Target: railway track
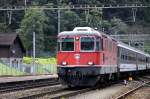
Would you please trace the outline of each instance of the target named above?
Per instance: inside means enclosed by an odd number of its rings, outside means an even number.
[[[45,98],[54,99],[61,99],[63,97],[68,97],[73,96],[84,93],[88,91],[95,90],[92,88],[87,88],[79,89],[75,89],[71,90],[67,88],[61,88],[63,89],[59,89],[54,91],[43,92],[38,94],[34,94],[21,97],[17,98],[20,99],[38,99],[36,98],[43,99],[47,99]]]
[[[66,86],[63,86],[59,84],[59,85],[48,86],[35,88],[27,90],[20,91],[9,93],[2,94],[0,95],[1,99],[32,99],[44,96],[44,95],[51,94],[53,95],[54,94],[62,92],[68,89],[67,88]]]
[[[110,85],[118,83],[119,82],[113,82],[111,83],[106,85],[100,86],[89,88],[82,88],[78,89],[80,88],[76,89],[78,88],[74,89],[76,88],[72,89],[69,89],[65,86],[61,86],[57,87],[59,86],[53,87],[53,86],[51,87],[50,85],[49,89],[46,85],[46,88],[48,88],[41,91],[39,89],[43,87],[38,87],[40,88],[35,91],[31,92],[28,90],[22,92],[26,93],[27,91],[30,93],[26,94],[22,94],[21,92],[20,96],[18,92],[18,96],[16,93],[15,99],[38,99],[36,98],[41,99],[61,99],[63,97],[65,98],[75,96],[79,94],[80,94],[96,90],[97,89],[102,89],[108,87]],[[121,95],[116,98],[117,99],[122,99],[127,96],[133,92],[137,90],[143,86],[145,86],[145,85],[150,83],[148,80],[144,80],[147,79],[148,78],[143,77],[145,78],[141,78],[143,79],[138,81],[143,82],[143,83],[139,86],[133,89]],[[11,95],[10,97],[12,98]],[[146,81],[144,82],[142,81]],[[6,96],[8,96],[7,94]]]
[[[145,78],[141,80],[144,82],[140,85],[130,90],[125,93],[124,93],[114,99],[123,99],[130,95],[134,92],[140,89],[146,85],[150,84],[150,77],[143,76],[145,77],[142,78]]]
[[[0,91],[1,95],[3,93],[8,93],[14,91],[12,92],[16,91],[30,89],[37,87],[51,86],[54,85],[60,84],[58,81],[58,79],[39,79],[37,80],[20,81],[14,82],[1,83],[0,86]]]
[[[105,88],[105,87],[110,85],[112,84],[119,83],[117,82],[111,82],[111,84],[110,83],[106,85],[93,87],[89,88],[76,88],[70,89],[66,87],[64,87],[58,90],[50,91],[49,91],[38,93],[28,95],[19,97],[18,99],[38,99],[36,98],[43,99],[61,99],[62,97],[66,97],[64,98],[74,96],[80,94],[94,90],[95,90],[99,88]]]

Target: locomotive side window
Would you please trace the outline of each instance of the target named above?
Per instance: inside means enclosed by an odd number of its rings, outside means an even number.
[[[93,51],[94,49],[94,41],[95,41],[94,37],[81,37],[81,50],[84,51]]]
[[[62,41],[61,46],[61,50],[64,51],[74,51],[74,38],[63,38]]]
[[[104,39],[101,39],[101,50],[104,50]]]
[[[108,52],[109,49],[108,48],[109,44],[108,46],[109,43],[107,39],[105,40],[106,44],[105,42],[106,46],[105,44],[106,47],[105,47]]]
[[[112,42],[109,41],[109,50],[111,53],[112,49]]]

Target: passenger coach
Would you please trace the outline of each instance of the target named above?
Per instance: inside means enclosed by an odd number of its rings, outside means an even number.
[[[130,71],[130,74],[136,74],[144,72],[143,73],[146,71],[148,71],[149,68],[150,70],[150,63],[149,58],[150,58],[149,54],[144,53],[144,52],[132,47],[120,42],[118,42],[118,57],[119,61],[118,59],[119,69],[120,71],[118,72],[124,72],[125,75],[127,75],[126,71],[127,73],[128,71],[128,75]]]

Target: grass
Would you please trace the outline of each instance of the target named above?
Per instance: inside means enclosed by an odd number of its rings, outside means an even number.
[[[57,73],[56,60],[56,58],[36,58],[36,68],[35,66],[36,70],[36,74],[50,74]],[[6,75],[11,76],[9,75],[14,76],[26,75],[26,73],[20,71],[14,68],[12,68],[1,63],[0,64],[0,76],[8,76]],[[23,60],[24,63],[28,64],[32,64],[32,58],[30,57],[24,57]]]
[[[25,75],[25,73],[18,70],[5,65],[1,63],[0,64],[0,76],[4,76],[9,75],[14,76]]]
[[[43,65],[48,64],[56,64],[56,58],[35,58],[35,62],[38,64],[45,64]],[[30,57],[24,57],[23,60],[24,63],[28,64],[32,64],[32,58]]]
[[[36,66],[36,73],[39,74],[52,74],[57,73],[57,69],[56,65],[52,65],[49,64],[45,65],[40,65]]]
[[[56,60],[57,59],[53,57],[51,58],[37,58],[35,59],[36,67],[35,66],[36,70],[36,73],[39,74],[50,74],[57,73]],[[24,57],[23,60],[24,63],[28,64],[32,64],[32,58],[30,57]]]

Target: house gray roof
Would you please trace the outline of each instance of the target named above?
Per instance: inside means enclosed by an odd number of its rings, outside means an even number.
[[[25,50],[23,45],[18,34],[14,33],[0,33],[0,46],[9,46],[13,45],[15,40],[18,39],[20,44],[23,51],[25,52]]]
[[[13,44],[15,39],[17,38],[17,34],[15,33],[0,33],[0,45],[12,45]]]

